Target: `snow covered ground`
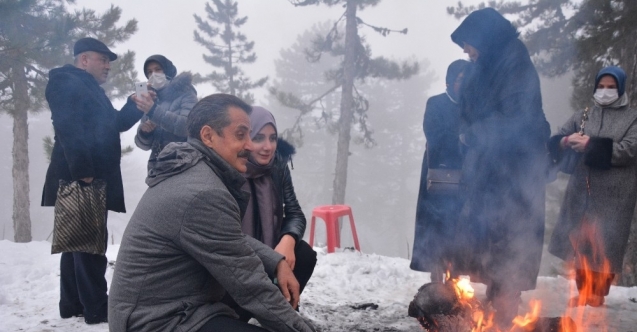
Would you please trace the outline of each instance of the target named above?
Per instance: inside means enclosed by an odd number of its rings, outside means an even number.
[[[313,321],[321,331],[421,331],[418,323],[407,315],[407,306],[420,286],[429,281],[429,274],[413,272],[408,268],[409,262],[404,259],[349,252],[343,252],[327,255],[318,249],[319,253],[318,266],[303,295],[301,305],[301,313]],[[61,319],[58,314],[59,272],[59,255],[50,255],[50,242],[37,242],[18,244],[4,240],[0,242],[0,331],[35,331],[60,332],[72,331],[108,331],[108,325],[87,326],[81,318]],[[586,307],[581,314],[590,321],[589,326],[580,327],[579,331],[637,331],[637,303],[633,302],[637,297],[637,287],[627,288],[613,286],[604,306],[600,308]],[[529,310],[528,303],[530,299],[540,299],[543,304],[541,316],[560,316],[566,311],[566,304],[573,282],[560,277],[556,278],[539,278],[537,290],[523,293],[523,303],[520,307],[521,314]],[[107,254],[109,261],[115,260],[119,246],[109,246]],[[485,287],[479,284],[473,284],[479,297],[484,297]],[[377,305],[377,309],[353,309],[369,303]],[[109,267],[106,277],[110,284],[113,270]]]

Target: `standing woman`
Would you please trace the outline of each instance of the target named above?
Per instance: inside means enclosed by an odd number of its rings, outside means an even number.
[[[420,187],[417,206],[414,245],[410,268],[418,271],[431,272],[431,280],[435,282],[441,282],[443,273],[448,269],[454,275],[457,270],[457,265],[453,258],[455,243],[456,223],[461,207],[461,202],[457,194],[443,194],[431,193],[427,191],[427,179],[428,169],[451,169],[459,170],[462,166],[462,159],[459,147],[459,134],[460,116],[459,97],[463,73],[469,62],[463,60],[456,60],[449,65],[446,76],[446,92],[428,99],[426,106],[423,124],[424,133],[426,137],[427,147],[422,163]]]
[[[156,98],[149,112],[142,117],[135,138],[135,144],[143,150],[151,150],[149,161],[155,159],[166,145],[172,142],[185,142],[187,137],[187,117],[193,107],[198,102],[197,93],[192,84],[192,74],[188,72],[177,73],[177,68],[168,58],[157,54],[146,59],[143,67],[144,73],[148,80],[150,90],[154,92]]]
[[[251,137],[253,146],[245,175],[247,181],[243,189],[249,189],[251,195],[249,203],[242,221],[242,229],[244,233],[257,239],[269,246],[284,256],[300,285],[301,292],[312,275],[317,260],[315,251],[302,239],[306,228],[306,219],[296,198],[289,168],[287,165],[296,149],[286,141],[279,138],[275,120],[272,114],[263,107],[254,106],[250,117],[252,128]]]
[[[550,241],[549,251],[561,259],[575,262],[576,282],[580,296],[572,299],[570,305],[582,305],[601,306],[609,292],[611,282],[616,274],[621,272],[637,196],[637,111],[629,107],[628,97],[625,92],[626,74],[621,68],[612,66],[602,69],[596,76],[592,108],[576,112],[550,141],[549,146],[553,159],[564,165],[573,165],[562,169],[571,174],[557,224]]]
[[[517,314],[521,291],[535,289],[542,253],[544,229],[546,171],[548,163],[546,145],[551,132],[542,108],[539,78],[526,47],[519,39],[517,29],[505,18],[491,7],[471,12],[451,36],[452,40],[461,47],[474,63],[466,73],[461,96],[461,141],[465,152],[462,171],[465,200],[459,220],[459,243],[464,246],[465,265],[471,266],[472,274],[487,286],[487,297],[496,310],[495,321],[501,328],[508,328]]]

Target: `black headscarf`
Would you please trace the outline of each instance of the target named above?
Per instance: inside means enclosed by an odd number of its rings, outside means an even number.
[[[177,74],[177,70],[173,63],[168,59],[162,55],[157,54],[151,56],[147,58],[143,66],[144,70],[144,74],[148,79],[148,75],[146,75],[146,69],[147,65],[151,62],[157,62],[161,67],[164,73],[169,80],[173,79]]]
[[[451,35],[451,40],[462,48],[465,42],[478,50],[480,54],[478,61],[480,62],[491,59],[501,48],[512,40],[517,39],[519,34],[516,28],[505,18],[498,12],[492,8],[484,8],[473,12],[467,16],[457,29]]]
[[[446,77],[446,83],[448,86],[446,91],[448,95],[452,100],[452,101],[457,102],[459,96],[456,95],[454,89],[454,84],[458,76],[459,75],[464,72],[465,69],[469,62],[465,60],[456,60],[449,65],[447,70]]]

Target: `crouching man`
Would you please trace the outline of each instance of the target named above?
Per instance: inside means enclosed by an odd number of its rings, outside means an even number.
[[[136,208],[122,239],[109,296],[109,326],[111,332],[138,331],[266,331],[261,328],[239,321],[235,313],[220,301],[226,291],[242,307],[252,313],[262,326],[271,331],[313,331],[294,310],[298,303],[299,285],[283,256],[256,240],[241,233],[241,220],[248,202],[249,194],[240,190],[245,180],[241,173],[246,171],[246,164],[251,148],[249,112],[252,108],[237,97],[224,94],[214,94],[203,99],[195,105],[188,117],[188,142],[169,144],[160,154],[146,181],[149,187]],[[267,277],[277,277],[280,290]]]

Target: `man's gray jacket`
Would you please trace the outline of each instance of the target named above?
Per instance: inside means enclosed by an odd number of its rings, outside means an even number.
[[[240,221],[247,204],[248,194],[240,189],[246,179],[213,151],[195,139],[182,143],[171,143],[164,149],[146,181],[149,187],[139,203],[124,233],[117,259],[109,296],[109,327],[111,332],[136,331],[196,331],[212,317],[220,315],[235,316],[234,312],[220,301],[226,290],[240,306],[254,314],[262,326],[272,331],[312,331],[286,301],[279,290],[268,277],[275,274],[276,265],[284,257],[258,241],[241,233]]]

